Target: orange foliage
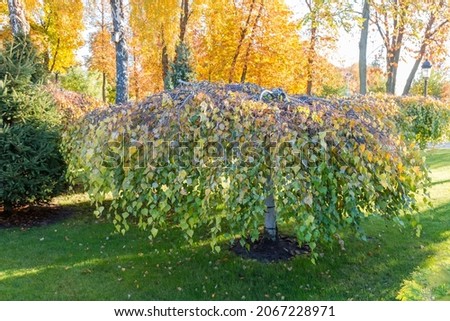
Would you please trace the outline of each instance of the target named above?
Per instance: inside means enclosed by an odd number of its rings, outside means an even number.
[[[53,85],[49,85],[45,88],[52,96],[56,104],[59,111],[63,116],[63,123],[66,125],[75,123],[73,122],[81,117],[83,117],[87,113],[104,105],[99,101],[89,96],[66,90],[62,89],[59,87]]]

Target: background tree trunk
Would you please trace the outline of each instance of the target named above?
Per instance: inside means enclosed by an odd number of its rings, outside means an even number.
[[[106,102],[106,73],[104,72],[102,72],[102,101],[105,102]]]
[[[112,13],[114,34],[113,38],[115,42],[116,52],[116,104],[122,104],[128,102],[128,88],[129,84],[128,65],[128,51],[125,36],[126,29],[125,22],[125,17],[123,0],[110,0]]]
[[[8,0],[8,4],[10,23],[13,35],[15,36],[24,35],[28,35],[30,30],[30,26],[26,19],[24,6],[20,0]]]
[[[171,85],[169,77],[169,59],[167,51],[167,47],[163,37],[163,44],[161,56],[162,73],[162,77],[164,85],[164,89],[170,89]]]
[[[262,0],[259,8],[258,13],[253,24],[253,25],[252,29],[250,33],[249,44],[248,44],[244,58],[244,64],[243,69],[241,75],[240,82],[244,84],[246,77],[248,69],[248,65],[250,53],[254,39],[259,20],[260,20],[264,6],[264,1]]]
[[[402,95],[408,95],[412,85],[412,83],[415,77],[415,75],[419,67],[420,63],[423,58],[424,54],[425,51],[419,55],[418,59],[417,57],[412,68],[409,75],[404,88]]]
[[[247,18],[244,26],[242,27],[238,44],[232,59],[228,82],[231,83],[233,82],[234,74],[237,62],[240,52],[242,46],[247,35],[247,31],[250,25],[250,22],[251,18],[254,8],[256,0],[252,0]]]
[[[180,29],[179,42],[182,43],[184,42],[185,34],[186,34],[187,26],[190,15],[189,4],[189,0],[182,0],[181,6],[180,23]]]
[[[307,73],[307,79],[306,94],[310,96],[312,94],[313,78],[313,66],[315,59],[315,52],[316,38],[317,28],[312,26],[311,30],[310,43],[308,56]],[[315,24],[314,19],[312,23],[313,24]]]
[[[360,40],[359,45],[359,67],[360,89],[360,94],[365,95],[367,92],[367,46],[369,30],[370,8],[369,0],[365,0],[364,3],[362,17],[364,20],[361,32]]]

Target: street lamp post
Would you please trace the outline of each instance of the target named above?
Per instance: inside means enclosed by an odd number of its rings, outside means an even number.
[[[426,59],[422,65],[422,75],[424,79],[424,94],[425,98],[427,96],[428,86],[428,81],[430,77],[431,72],[431,68],[432,66],[428,59]]]

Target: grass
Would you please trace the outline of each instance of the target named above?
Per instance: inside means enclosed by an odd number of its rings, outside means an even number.
[[[76,214],[59,222],[45,226],[26,229],[13,228],[0,230],[0,300],[387,300],[402,299],[425,300],[450,300],[450,150],[436,150],[428,153],[428,161],[431,167],[434,185],[431,192],[434,208],[422,210],[421,222],[424,229],[421,238],[415,237],[413,230],[407,227],[402,231],[391,223],[375,218],[368,220],[364,225],[370,239],[366,243],[347,235],[345,241],[346,252],[336,248],[320,248],[324,256],[314,266],[305,255],[286,262],[265,264],[241,259],[228,251],[225,244],[221,253],[211,253],[209,245],[197,244],[191,248],[176,229],[167,229],[153,243],[149,242],[145,233],[134,229],[124,236],[111,233],[113,228],[110,223],[95,219],[85,198],[79,195],[66,196],[56,199],[61,205],[73,208]]]

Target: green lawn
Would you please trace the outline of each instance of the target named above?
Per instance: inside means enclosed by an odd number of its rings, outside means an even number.
[[[299,257],[287,262],[266,264],[241,259],[229,251],[225,244],[220,254],[211,253],[209,245],[200,244],[190,247],[177,230],[166,230],[153,243],[149,242],[144,232],[133,229],[125,236],[111,234],[113,228],[110,223],[95,219],[85,199],[79,195],[57,198],[58,203],[76,209],[76,214],[57,223],[28,229],[0,229],[0,300],[247,300],[390,300],[399,299],[450,300],[450,150],[437,150],[428,153],[428,161],[432,169],[433,183],[432,193],[433,209],[424,209],[421,220],[424,229],[421,238],[415,237],[412,229],[407,228],[402,231],[391,223],[373,218],[364,225],[369,237],[367,242],[360,241],[351,236],[345,238],[345,251],[335,248],[320,248],[323,255],[316,266],[306,257]]]

